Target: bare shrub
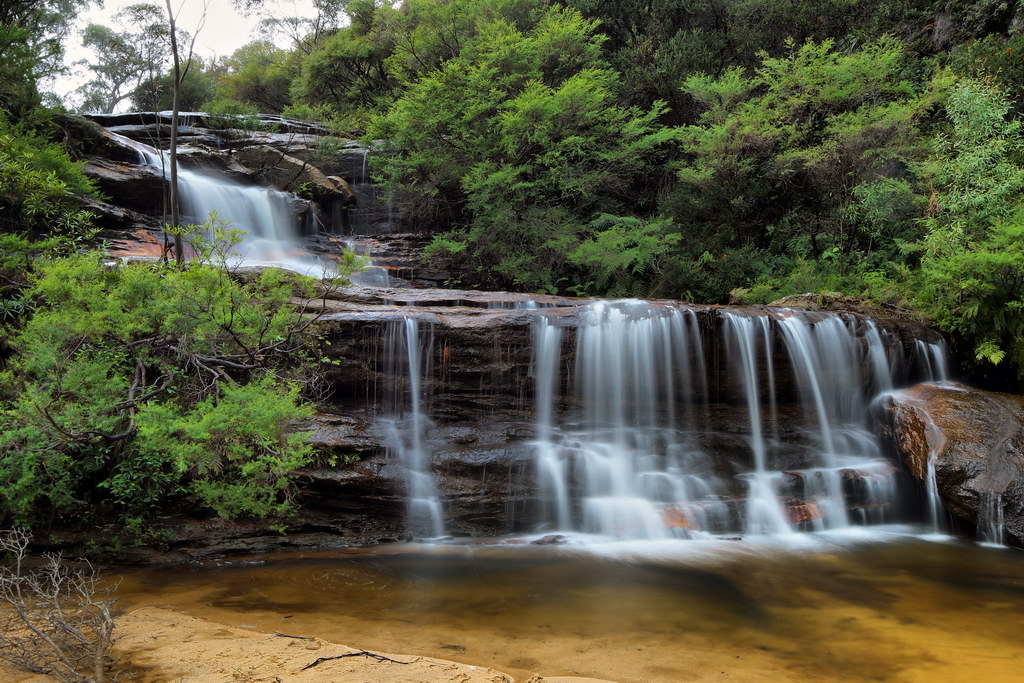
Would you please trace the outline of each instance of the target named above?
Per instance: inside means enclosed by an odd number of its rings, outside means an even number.
[[[0,531],[0,554],[7,556],[5,564],[0,565],[0,659],[21,670],[51,675],[63,681],[99,683],[108,679],[107,672],[116,661],[110,653],[113,642],[114,620],[111,613],[111,589],[101,587],[99,573],[89,564],[72,566],[64,562],[58,554],[44,554],[38,566],[29,567],[28,546],[32,535],[22,530]]]

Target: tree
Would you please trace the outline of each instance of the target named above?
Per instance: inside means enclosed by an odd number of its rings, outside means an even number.
[[[225,266],[192,261],[181,269],[143,263],[108,269],[99,253],[91,253],[37,264],[30,292],[34,306],[8,340],[13,354],[0,370],[0,519],[27,526],[61,518],[83,519],[99,510],[141,519],[183,498],[228,516],[279,514],[287,505],[292,470],[310,461],[312,453],[291,423],[309,415],[310,407],[300,399],[300,388],[316,381],[312,366],[318,340],[309,331],[323,307],[315,298],[304,305],[292,304],[295,297],[312,297],[313,280],[271,268],[240,283]],[[207,229],[222,233],[222,226],[211,224]]]
[[[897,41],[884,39],[847,54],[836,50],[833,41],[789,43],[789,53],[779,58],[761,54],[761,64],[751,76],[737,66],[718,77],[701,74],[686,78],[682,88],[705,109],[696,125],[687,127],[682,139],[686,160],[679,165],[679,183],[669,201],[678,223],[699,226],[702,234],[714,240],[713,251],[747,244],[814,260],[830,252],[842,258],[857,250],[896,249],[892,238],[882,245],[854,218],[865,213],[850,209],[862,198],[900,200],[901,194],[880,192],[908,175],[905,161],[927,153],[920,125],[935,100],[933,91],[904,77],[905,51]]]
[[[463,35],[456,55],[414,80],[387,113],[377,118],[370,134],[389,141],[392,154],[383,160],[384,169],[421,203],[416,213],[456,227],[454,231],[434,241],[433,254],[455,254],[477,266],[476,278],[490,284],[515,285],[536,290],[555,290],[566,275],[566,253],[594,229],[590,222],[602,213],[617,214],[626,208],[643,209],[634,203],[676,132],[658,125],[662,104],[646,111],[617,104],[618,76],[600,60],[602,39],[595,24],[571,9],[538,7],[534,21],[522,31],[513,20],[480,15],[474,30]]]
[[[91,23],[84,32],[83,44],[93,49],[96,55],[95,62],[88,64],[94,78],[77,90],[84,98],[80,108],[85,111],[111,112],[124,100],[133,96],[143,83],[159,74],[167,62],[168,28],[158,5],[138,4],[124,8],[113,17],[120,24],[117,30]]]
[[[224,65],[226,73],[222,79],[218,96],[253,105],[266,113],[279,113],[292,102],[290,92],[292,76],[286,65],[289,53],[275,46],[272,42],[263,40],[251,42],[239,48],[226,59]]]
[[[372,2],[348,3],[347,8],[351,13],[349,24],[303,49],[309,51],[301,62],[301,72],[295,82],[296,94],[310,102],[328,104],[341,113],[356,108],[375,109],[379,103],[387,101],[397,84],[387,66],[387,61],[393,50],[393,39],[387,29],[387,18],[394,13],[387,7],[378,7]]]
[[[197,111],[202,109],[204,104],[214,99],[218,93],[220,68],[208,68],[203,59],[193,56],[192,65],[182,77],[179,90],[179,107],[181,111]],[[174,86],[174,77],[172,69],[142,82],[131,94],[131,106],[142,111],[169,111],[173,108]]]
[[[41,102],[39,79],[63,72],[64,42],[80,9],[88,4],[90,0],[7,0],[0,4],[0,109],[16,119],[29,117]]]
[[[1024,132],[1020,121],[1009,118],[1010,104],[1002,91],[981,81],[963,80],[951,86],[946,108],[951,130],[937,139],[934,153],[921,170],[935,191],[931,198],[929,215],[922,221],[928,233],[915,247],[921,252],[920,274],[916,282],[916,303],[942,328],[966,339],[973,349],[977,360],[998,364],[1008,355],[1024,375],[1024,185]]]
[[[184,59],[179,47],[175,15],[171,0],[166,0],[166,4],[173,69],[173,90],[171,128],[169,151],[170,183],[169,201],[171,210],[171,230],[177,233],[174,246],[175,260],[180,267],[184,262],[184,236],[178,232],[180,228],[180,206],[177,167],[177,146],[179,117],[183,82],[191,66],[195,40],[205,21],[206,2],[204,0],[204,12],[196,31],[192,33]]]
[[[264,10],[264,18],[261,22],[262,30],[271,37],[284,36],[292,42],[293,48],[305,55],[310,54],[322,41],[342,28],[350,17],[353,6],[364,5],[372,6],[376,4],[373,0],[313,0],[312,6],[315,11],[314,16],[277,16],[273,13]],[[264,4],[263,0],[236,0],[235,4],[247,12],[262,8]]]

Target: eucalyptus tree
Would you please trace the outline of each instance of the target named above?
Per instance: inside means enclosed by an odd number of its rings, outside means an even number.
[[[0,110],[16,118],[28,115],[39,106],[42,100],[38,84],[40,79],[63,72],[64,43],[72,27],[73,20],[80,10],[89,4],[89,0],[4,0],[0,5]]]

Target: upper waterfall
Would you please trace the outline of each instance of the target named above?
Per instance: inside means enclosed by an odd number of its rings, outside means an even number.
[[[332,274],[334,270],[329,262],[310,255],[301,248],[299,223],[313,212],[309,204],[292,194],[259,186],[238,183],[218,174],[182,167],[179,163],[178,176],[182,221],[187,224],[201,225],[209,220],[213,213],[230,227],[244,232],[241,242],[232,248],[232,254],[242,265],[271,265],[312,275]],[[117,143],[136,151],[140,164],[158,169],[165,177],[169,178],[169,161],[167,152],[115,133],[110,134]]]

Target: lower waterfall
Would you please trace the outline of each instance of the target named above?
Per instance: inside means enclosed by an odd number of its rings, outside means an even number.
[[[630,301],[598,301],[581,307],[573,351],[564,347],[562,331],[540,311],[534,324],[535,444],[539,503],[549,530],[576,531],[617,539],[658,539],[737,534],[777,534],[890,522],[900,505],[896,467],[885,456],[870,426],[869,407],[874,395],[912,377],[933,380],[945,354],[940,344],[916,340],[912,352],[871,321],[860,317],[777,309],[721,310],[717,329],[702,329],[695,313],[684,305]],[[716,384],[729,402],[742,406],[743,421],[711,428],[708,384]],[[713,452],[704,445],[724,431],[739,437],[732,453]],[[716,367],[710,374],[704,348],[713,343],[721,348]],[[800,410],[780,417],[780,396],[786,396]],[[563,362],[567,352],[576,356],[571,367]],[[572,368],[564,378],[559,375],[561,367]]]

